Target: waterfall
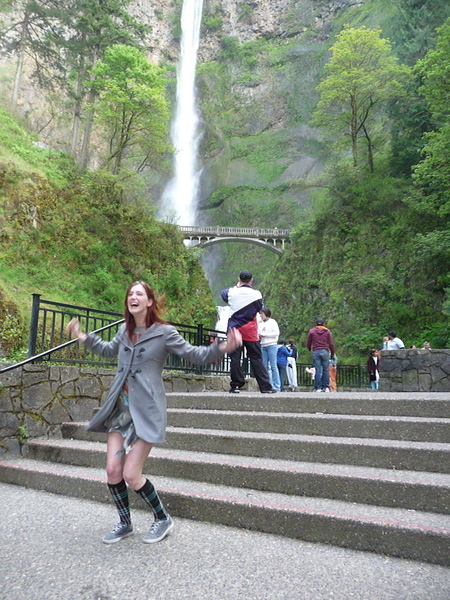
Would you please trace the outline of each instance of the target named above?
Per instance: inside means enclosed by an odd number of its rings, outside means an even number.
[[[230,318],[231,314],[229,306],[217,306],[217,315],[218,319],[215,326],[215,330],[226,332],[229,318]]]
[[[196,105],[195,75],[203,4],[203,0],[183,0],[181,23],[182,30],[180,58],[177,71],[176,109],[171,131],[172,140],[175,151],[174,162],[174,177],[168,184],[163,193],[161,207],[159,213],[160,218],[175,221],[181,225],[194,225],[196,221],[196,206],[201,172],[198,165],[199,126],[199,116]]]

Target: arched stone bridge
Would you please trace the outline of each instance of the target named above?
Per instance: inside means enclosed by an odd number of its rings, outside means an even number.
[[[271,251],[281,255],[285,249],[285,245],[289,241],[290,231],[277,229],[225,227],[213,226],[207,227],[185,226],[179,226],[180,229],[185,239],[194,242],[193,246],[207,247],[214,244],[226,242],[246,242],[262,246]]]

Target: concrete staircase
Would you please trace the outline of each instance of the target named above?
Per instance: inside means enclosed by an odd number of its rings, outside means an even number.
[[[153,450],[146,469],[172,515],[223,524],[301,539],[450,566],[450,394],[391,394],[363,392],[329,394],[289,393],[267,396],[251,392],[234,395],[218,392],[168,394],[169,415],[166,445]],[[25,457],[0,461],[0,481],[93,500],[111,502],[105,483],[105,436],[86,432],[83,423],[63,423],[62,439],[34,440],[27,443]],[[131,493],[132,506],[142,508],[141,501]]]

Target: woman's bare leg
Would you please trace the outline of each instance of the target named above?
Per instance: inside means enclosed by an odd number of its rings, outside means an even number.
[[[125,454],[117,455],[117,454],[123,447],[123,438],[121,434],[117,432],[113,432],[108,434],[107,443],[107,452],[106,471],[108,484],[115,485],[122,481],[123,477],[123,471],[125,460]]]
[[[125,480],[132,489],[136,491],[140,489],[145,483],[146,479],[143,475],[143,471],[145,463],[153,446],[154,445],[139,439],[133,444],[133,446],[126,457],[123,470],[123,476]]]

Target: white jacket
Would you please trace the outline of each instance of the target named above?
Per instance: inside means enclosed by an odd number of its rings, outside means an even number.
[[[261,347],[271,346],[277,344],[280,331],[277,322],[273,318],[269,318],[269,319],[265,321],[261,321],[258,326],[258,332],[261,337],[260,338]]]

